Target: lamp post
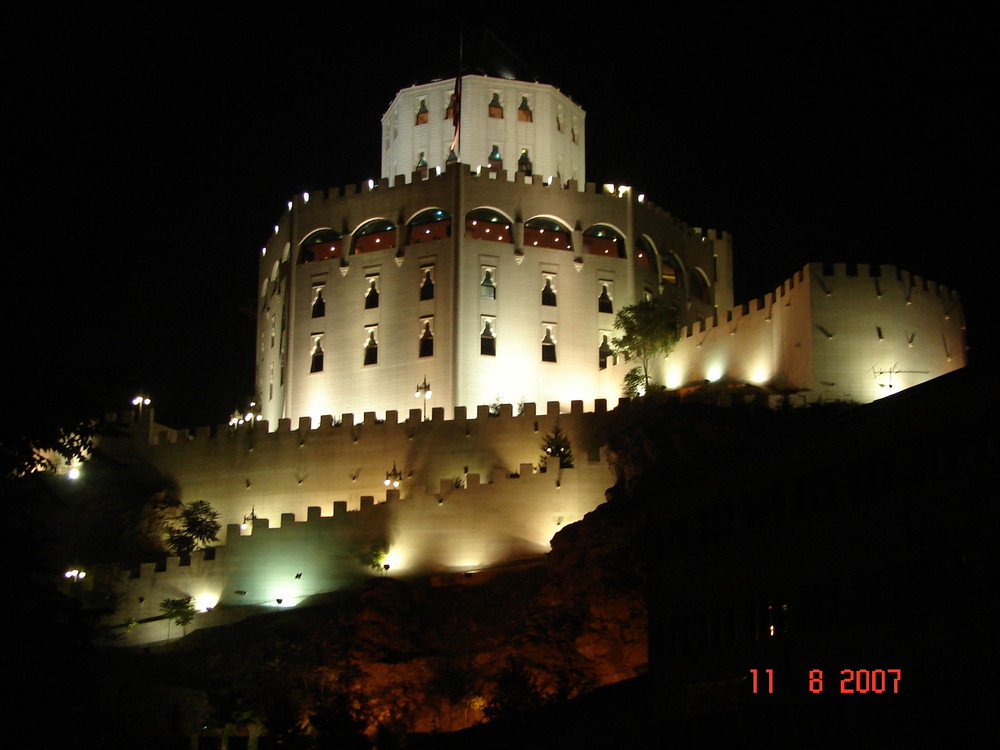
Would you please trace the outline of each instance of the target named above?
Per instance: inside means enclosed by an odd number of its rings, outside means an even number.
[[[142,415],[142,408],[151,404],[151,399],[143,394],[138,394],[132,399],[131,403],[138,408],[138,413],[139,421],[141,421]]]
[[[427,401],[431,397],[432,393],[430,384],[428,383],[425,375],[422,383],[417,385],[414,394],[415,398],[421,398],[423,395],[423,420],[426,421],[426,415]]]
[[[386,478],[384,481],[384,485],[388,488],[398,489],[398,488],[403,475],[397,468],[395,462],[391,471],[386,472]]]

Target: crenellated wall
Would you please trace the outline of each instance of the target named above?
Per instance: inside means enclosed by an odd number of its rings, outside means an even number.
[[[335,591],[372,575],[411,575],[439,573],[471,572],[541,557],[549,551],[551,538],[561,527],[579,520],[604,500],[604,490],[612,481],[604,462],[583,460],[570,470],[552,467],[544,473],[530,464],[519,465],[514,473],[496,469],[487,480],[474,473],[464,477],[465,487],[457,488],[451,478],[442,479],[432,492],[420,487],[385,491],[378,503],[373,496],[361,496],[358,509],[349,511],[347,501],[338,500],[324,507],[307,507],[305,514],[281,513],[279,526],[261,515],[246,524],[228,523],[223,546],[194,554],[188,562],[172,556],[163,564],[144,564],[136,577],[121,580],[122,606],[114,616],[116,624],[131,618],[141,621],[160,616],[159,603],[166,598],[193,597],[199,610],[220,607],[215,613],[197,618],[194,627],[240,618],[254,609],[296,606],[310,596]],[[372,570],[361,563],[362,555],[380,538],[388,543],[387,572]],[[164,622],[145,623],[125,640],[128,645],[166,637]],[[232,608],[251,608],[240,613],[226,611]]]
[[[753,383],[778,391],[801,390],[805,400],[844,399],[866,403],[966,365],[964,321],[960,299],[955,291],[891,266],[810,263],[768,294],[728,312],[683,329],[680,342],[662,365],[663,380],[670,389],[710,382]]]
[[[404,498],[438,495],[442,480],[465,482],[467,474],[487,477],[518,472],[523,465],[539,467],[543,440],[558,425],[570,439],[578,468],[588,479],[578,490],[587,496],[581,502],[594,508],[613,479],[600,458],[605,437],[626,419],[628,401],[609,413],[604,400],[596,400],[593,411],[584,412],[584,402],[572,401],[568,412],[560,414],[559,402],[550,402],[542,413],[531,403],[524,404],[518,415],[510,404],[499,405],[491,416],[491,407],[481,406],[474,417],[458,406],[455,419],[444,420],[444,409],[432,409],[426,422],[416,408],[402,422],[392,410],[381,420],[371,411],[358,420],[350,413],[337,418],[281,420],[273,432],[265,422],[251,426],[202,428],[194,432],[170,430],[153,423],[151,409],[143,412],[144,421],[134,429],[142,441],[148,430],[148,445],[139,446],[144,458],[177,482],[183,501],[206,500],[219,512],[222,524],[240,523],[251,514],[276,520],[289,512],[304,518],[311,506],[329,514],[335,501],[354,511],[362,506],[362,497],[385,498],[385,476],[395,467],[402,475],[400,490]]]

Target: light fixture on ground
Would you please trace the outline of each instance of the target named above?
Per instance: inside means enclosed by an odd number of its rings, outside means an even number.
[[[423,397],[423,421],[427,419],[426,414],[427,402],[430,398],[432,394],[431,387],[427,380],[425,375],[422,383],[417,385],[415,390],[414,397],[419,398]]]

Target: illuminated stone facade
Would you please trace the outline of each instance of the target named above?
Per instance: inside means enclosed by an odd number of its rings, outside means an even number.
[[[892,266],[810,263],[772,292],[708,320],[686,327],[675,350],[661,363],[660,376],[669,389],[677,389],[712,382],[760,385],[772,393],[795,394],[796,401],[843,400],[867,403],[963,367],[966,363],[965,322],[957,292]]]
[[[560,148],[579,145],[568,173],[583,173],[583,111],[550,86],[471,77],[465,82],[462,153],[476,152],[483,131],[513,154],[478,167],[452,162],[440,174],[430,158],[428,169],[362,186],[295,196],[260,256],[257,401],[270,425],[284,418],[412,409],[416,385],[427,381],[433,391],[427,405],[447,410],[484,404],[583,400],[591,408],[595,398],[618,399],[622,377],[608,368],[607,345],[612,337],[614,313],[622,307],[661,293],[681,310],[682,323],[692,323],[732,306],[732,246],[727,234],[688,227],[628,187],[554,182],[540,172],[518,172],[516,152],[544,141],[550,146],[536,149],[542,166],[558,170]],[[392,165],[426,129],[447,130],[444,103],[453,81],[401,91],[383,122]],[[506,104],[531,90],[532,122],[517,120],[517,107]],[[489,117],[492,91],[502,91],[503,117]],[[578,144],[564,143],[571,122],[579,123]],[[427,102],[427,122],[415,121],[420,102]]]

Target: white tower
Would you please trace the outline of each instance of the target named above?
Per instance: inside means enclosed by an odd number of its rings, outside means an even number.
[[[551,85],[472,75],[462,77],[459,151],[458,160],[476,168],[487,165],[495,146],[511,179],[529,163],[531,173],[555,184],[576,180],[582,186],[585,176],[584,110]],[[402,173],[407,179],[425,163],[429,170],[444,170],[454,141],[454,108],[455,78],[403,89],[397,94],[382,119],[382,176],[391,178]]]

